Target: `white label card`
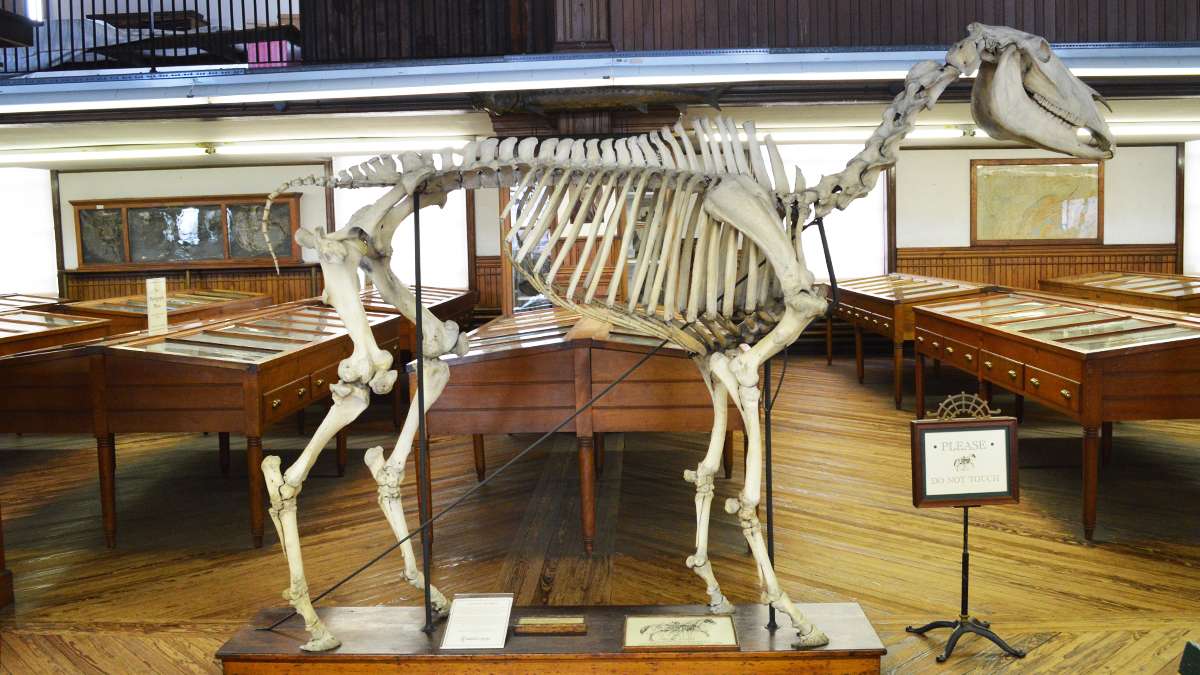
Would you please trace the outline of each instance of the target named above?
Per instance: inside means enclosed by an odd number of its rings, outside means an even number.
[[[147,327],[149,334],[156,335],[166,333],[168,324],[167,317],[167,305],[166,278],[160,277],[158,278],[147,278],[146,283]]]
[[[925,494],[930,497],[963,494],[1008,493],[1008,458],[1005,429],[968,429],[964,430],[929,431],[924,435],[925,483]]]
[[[505,645],[514,598],[513,594],[460,594],[455,596],[452,602],[442,643],[440,649],[502,649]]]

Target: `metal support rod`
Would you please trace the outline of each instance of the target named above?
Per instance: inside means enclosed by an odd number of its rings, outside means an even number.
[[[774,402],[771,389],[771,360],[767,359],[763,365],[764,421],[764,460],[766,493],[765,497],[766,505],[766,533],[768,560],[774,565],[773,497],[771,413]],[[769,619],[766,629],[773,631],[778,628],[775,609],[773,605],[769,605]]]
[[[967,620],[968,614],[969,565],[968,538],[968,516],[969,506],[962,506],[963,524],[962,573],[961,603],[960,620]]]
[[[417,356],[416,363],[419,443],[417,460],[420,464],[420,475],[429,477],[429,451],[425,415],[425,382],[423,376],[424,345],[423,338],[423,316],[420,229],[420,192],[416,190],[413,194],[413,240],[414,254],[415,336]],[[431,571],[432,541],[430,529],[422,528],[421,535],[424,582],[425,625],[422,630],[428,635],[434,632],[431,592]],[[431,506],[427,500],[422,500],[419,517],[423,524],[429,520]]]

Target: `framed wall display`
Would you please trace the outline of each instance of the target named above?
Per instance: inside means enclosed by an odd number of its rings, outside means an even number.
[[[981,159],[970,161],[971,219],[971,245],[1054,244],[1103,243],[1104,186],[1104,163],[1099,161],[1071,159]]]
[[[914,420],[911,424],[913,502],[916,507],[947,507],[1015,503],[1019,500],[1019,489],[1017,455],[1017,419],[1012,417],[990,417],[978,419]]]
[[[268,221],[269,248],[262,235],[260,221],[267,195],[205,196],[162,198],[73,201],[79,269],[85,270],[126,269],[139,266],[227,266],[231,264],[271,265],[271,249],[282,263],[300,262],[300,251],[294,235],[299,225],[299,192],[279,195],[273,204]]]

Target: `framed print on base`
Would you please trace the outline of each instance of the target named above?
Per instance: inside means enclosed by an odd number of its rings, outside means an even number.
[[[967,506],[1014,503],[1019,501],[1017,441],[1017,420],[1011,416],[974,419],[932,420],[916,420],[911,423],[913,505],[919,508]]]
[[[647,615],[643,616],[626,616],[624,627],[624,649],[631,651],[737,651],[739,647],[732,615]]]

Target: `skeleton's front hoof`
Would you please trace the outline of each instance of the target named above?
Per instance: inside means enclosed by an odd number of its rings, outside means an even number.
[[[808,634],[799,636],[797,641],[792,646],[796,649],[801,649],[814,648],[824,646],[829,643],[829,639],[824,632],[814,626]]]
[[[340,646],[341,642],[330,633],[322,626],[315,633],[311,640],[300,647],[302,651],[315,652],[320,652],[332,650]]]

